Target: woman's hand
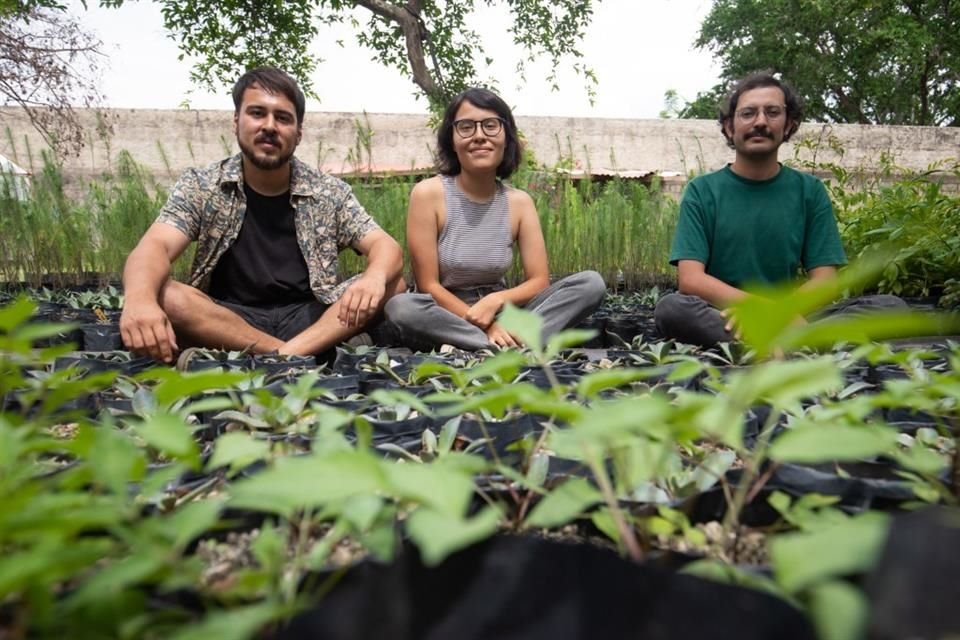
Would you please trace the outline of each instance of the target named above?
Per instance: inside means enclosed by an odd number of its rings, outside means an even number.
[[[488,340],[494,345],[501,348],[517,347],[522,346],[522,342],[515,336],[511,334],[494,322],[485,330]]]
[[[464,319],[481,329],[486,330],[493,324],[497,314],[503,306],[504,302],[502,296],[497,292],[486,295],[470,307],[464,316]]]

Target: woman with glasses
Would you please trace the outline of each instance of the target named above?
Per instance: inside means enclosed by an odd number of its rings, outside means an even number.
[[[550,284],[546,247],[533,201],[527,193],[503,183],[521,163],[522,151],[514,118],[508,106],[499,96],[485,89],[471,88],[456,96],[446,110],[438,132],[438,175],[418,183],[411,192],[407,222],[407,241],[412,260],[417,292],[393,297],[385,308],[386,317],[398,327],[405,343],[426,349],[446,344],[469,350],[518,346],[521,342],[497,323],[497,315],[508,302],[539,314],[544,318],[543,338],[580,322],[599,305],[606,291],[603,279],[594,271],[581,272]],[[508,287],[503,277],[512,264],[514,247],[518,248],[524,277],[516,286]]]

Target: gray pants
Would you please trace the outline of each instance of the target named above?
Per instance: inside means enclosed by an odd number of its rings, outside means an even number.
[[[395,296],[388,301],[385,307],[385,316],[398,328],[402,342],[409,347],[426,350],[446,343],[468,351],[492,347],[483,330],[438,305],[430,294],[409,293]],[[559,280],[530,300],[523,308],[544,317],[543,339],[568,327],[575,326],[599,306],[606,292],[605,282],[596,271],[583,271]],[[455,295],[468,304],[472,304],[500,287],[481,287],[452,291]]]
[[[724,328],[728,321],[722,317],[719,310],[698,296],[675,293],[663,297],[657,304],[654,315],[657,329],[664,338],[674,339],[680,342],[708,347],[713,346],[720,342],[735,342],[735,336]],[[875,295],[850,298],[829,306],[813,314],[811,321],[842,313],[854,313],[875,310],[905,309],[907,305],[901,298],[891,295]]]

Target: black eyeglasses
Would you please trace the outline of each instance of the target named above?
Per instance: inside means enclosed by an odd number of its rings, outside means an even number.
[[[767,120],[776,120],[785,114],[785,105],[766,105],[762,109],[755,107],[747,107],[736,111],[736,115],[741,122],[752,122],[757,118],[761,109]]]
[[[481,120],[463,119],[454,121],[453,126],[458,135],[465,139],[474,136],[478,123],[484,135],[492,137],[497,135],[501,132],[504,123],[502,119],[498,117],[489,117]]]

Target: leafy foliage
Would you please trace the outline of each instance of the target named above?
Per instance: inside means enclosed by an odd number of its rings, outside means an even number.
[[[879,291],[908,296],[944,296],[942,303],[946,306],[960,305],[960,196],[948,191],[948,184],[960,178],[960,165],[934,167],[922,172],[899,171],[888,162],[875,183],[857,187],[857,175],[832,166],[835,179],[830,186],[845,244],[851,257],[862,259],[880,252],[888,254],[888,259],[877,285]],[[892,172],[899,174],[895,182],[887,181]]]
[[[958,459],[955,428],[960,418],[960,348],[948,346],[935,369],[917,364],[931,355],[869,344],[871,332],[902,328],[901,318],[885,318],[839,335],[857,335],[863,346],[820,356],[805,351],[719,374],[702,387],[697,383],[705,368],[691,365],[690,351],[661,348],[641,367],[593,371],[573,383],[560,383],[554,370],[583,332],[566,332],[542,341],[539,317],[509,308],[502,323],[531,344],[525,351],[506,351],[466,367],[425,361],[400,381],[432,382],[439,391],[419,398],[406,391],[375,391],[346,409],[325,395],[313,371],[268,389],[259,375],[212,371],[184,374],[161,367],[132,378],[45,370],[62,347],[34,350],[33,341],[64,329],[29,320],[35,307],[22,298],[0,311],[0,619],[12,619],[30,635],[46,636],[79,628],[96,637],[136,636],[139,629],[181,637],[253,637],[335,583],[345,568],[315,592],[317,571],[334,567],[345,545],[389,562],[403,538],[412,542],[429,565],[504,529],[523,531],[588,523],[637,560],[663,538],[704,549],[707,535],[681,508],[681,499],[715,487],[725,496],[724,546],[734,549],[740,517],[779,463],[828,464],[874,457],[896,461],[898,472],[919,500],[958,503],[960,479],[944,474]],[[836,497],[774,493],[768,499],[787,529],[768,537],[775,581],[748,576],[727,565],[700,563],[697,573],[763,588],[808,608],[825,637],[853,637],[868,613],[861,592],[841,579],[870,569],[883,540],[889,518],[876,510],[847,515]],[[770,306],[742,307],[744,335],[756,357],[796,348],[808,337],[789,320],[836,291],[813,290],[768,293]],[[240,519],[257,522],[246,562],[221,581],[210,580],[194,547],[205,549]],[[371,424],[376,407],[403,416],[443,417],[415,438],[421,450],[376,448]],[[70,405],[113,384],[132,395],[131,410],[118,414],[75,411]],[[881,384],[845,385],[842,365],[861,365],[897,367],[902,376]],[[885,423],[886,409],[922,412],[933,425],[908,437]],[[505,417],[533,416],[540,432],[504,447],[498,442]],[[746,423],[756,408],[767,410],[758,434],[748,443]],[[186,591],[199,595],[194,607],[179,607],[170,595]],[[544,372],[549,384],[540,387],[524,379],[534,370]],[[229,419],[222,434],[211,433],[212,417]],[[582,473],[558,474],[551,466],[559,460]],[[466,418],[478,425],[483,437],[464,435]],[[836,286],[867,277],[852,270]],[[393,366],[382,351],[374,370]],[[286,449],[293,441],[308,443],[305,450]]]
[[[470,27],[470,17],[477,6],[495,4],[491,1],[445,2],[434,0],[298,0],[286,2],[264,2],[257,0],[155,0],[161,4],[166,28],[179,43],[182,55],[200,58],[191,74],[194,81],[210,90],[231,85],[245,69],[268,63],[285,69],[300,81],[305,91],[312,92],[310,77],[318,61],[308,54],[308,44],[318,35],[317,24],[339,24],[353,27],[358,42],[372,51],[376,60],[411,78],[437,111],[443,108],[451,96],[480,81],[476,60],[492,56],[484,51],[480,35]],[[572,58],[574,70],[583,75],[589,88],[597,81],[591,70],[582,63],[578,45],[592,17],[592,3],[579,0],[506,0],[502,3],[511,11],[512,23],[508,30],[528,56],[517,64],[522,77],[525,63],[544,56],[555,70],[562,60]],[[119,7],[125,0],[101,0],[102,6]],[[546,80],[556,84],[555,71]]]
[[[716,107],[728,84],[754,71],[769,69],[781,74],[801,93],[807,118],[818,121],[856,123],[955,126],[960,124],[960,94],[957,90],[960,62],[960,4],[954,0],[881,0],[839,0],[831,3],[818,0],[715,0],[700,30],[696,45],[713,53],[722,64],[721,84],[702,94],[684,110],[684,117],[716,117]]]

